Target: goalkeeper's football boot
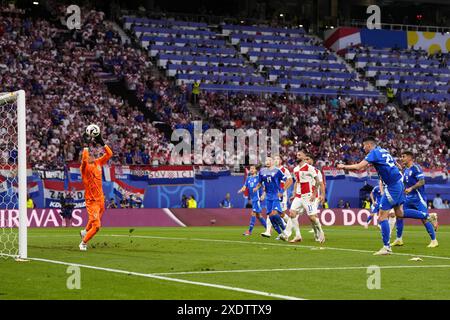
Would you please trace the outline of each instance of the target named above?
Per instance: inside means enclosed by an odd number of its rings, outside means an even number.
[[[81,251],[87,251],[87,244],[82,241],[79,245],[80,252]]]

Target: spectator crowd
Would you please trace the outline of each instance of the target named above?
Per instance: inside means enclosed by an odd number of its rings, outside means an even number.
[[[128,87],[159,122],[169,125],[172,129],[192,127],[192,121],[197,119],[188,109],[189,89],[184,83],[177,85],[157,70],[146,52],[122,41],[110,22],[104,20],[103,12],[89,11],[83,18],[83,25],[80,31],[72,31],[42,19],[30,20],[21,13],[1,12],[0,17],[0,86],[4,92],[24,89],[27,93],[27,108],[29,161],[33,167],[40,169],[62,168],[65,162],[79,162],[82,128],[93,122],[101,127],[114,152],[113,164],[168,164],[173,144],[147,119],[139,108],[110,93],[104,81],[105,75],[123,79]],[[227,129],[279,129],[281,133],[281,153],[288,164],[294,164],[296,150],[305,148],[310,151],[322,165],[335,165],[340,161],[351,163],[362,160],[361,139],[367,135],[375,135],[382,146],[388,147],[396,157],[403,150],[411,150],[416,156],[417,161],[427,168],[449,167],[450,121],[447,102],[423,102],[406,105],[403,113],[395,105],[372,98],[337,97],[325,98],[288,94],[256,94],[204,92],[200,90],[198,103],[207,128],[213,127],[223,131]]]

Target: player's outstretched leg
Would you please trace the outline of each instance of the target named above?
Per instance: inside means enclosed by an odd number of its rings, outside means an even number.
[[[436,236],[435,229],[433,225],[430,221],[426,220],[422,220],[422,222],[424,225],[429,235],[431,240],[429,245],[426,247],[430,248],[434,248],[439,246]]]

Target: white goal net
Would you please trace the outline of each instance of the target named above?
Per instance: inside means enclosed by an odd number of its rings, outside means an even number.
[[[23,259],[27,258],[27,214],[26,203],[27,199],[26,148],[26,127],[25,92],[21,89],[20,91],[8,93],[0,93],[0,258],[18,258]]]

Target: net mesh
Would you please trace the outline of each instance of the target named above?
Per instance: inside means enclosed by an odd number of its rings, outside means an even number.
[[[5,258],[18,256],[19,247],[18,242],[18,191],[17,193],[18,179],[17,171],[18,163],[18,148],[17,115],[17,100],[11,95],[6,96],[0,93],[0,258]]]

